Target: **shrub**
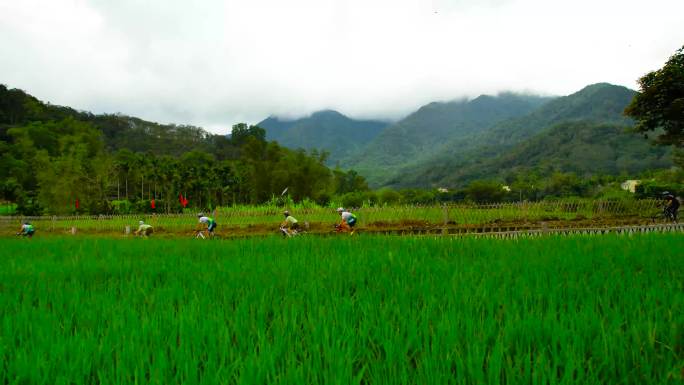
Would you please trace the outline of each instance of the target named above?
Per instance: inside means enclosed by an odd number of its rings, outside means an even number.
[[[402,197],[400,193],[391,189],[383,189],[377,192],[378,203],[382,205],[395,205],[401,201]]]
[[[371,191],[365,192],[352,192],[342,195],[339,199],[343,207],[348,208],[361,207],[366,206],[370,206],[374,205],[378,203],[378,199],[375,193]]]
[[[467,199],[480,203],[489,202],[499,202],[503,200],[506,195],[506,192],[499,183],[491,181],[473,181],[465,190],[465,195]]]
[[[132,205],[130,201],[126,200],[112,200],[111,203],[113,213],[121,215],[126,214],[130,214],[132,209]]]
[[[417,189],[406,189],[400,191],[402,198],[402,203],[409,204],[417,204],[422,205],[427,204],[431,204],[436,202],[436,196],[434,192],[430,191],[423,190]]]
[[[646,181],[641,184],[637,185],[635,191],[635,197],[639,199],[650,198],[660,198],[662,193],[666,191],[672,193],[681,198],[681,194],[684,193],[684,185],[676,183],[672,183],[656,181]]]

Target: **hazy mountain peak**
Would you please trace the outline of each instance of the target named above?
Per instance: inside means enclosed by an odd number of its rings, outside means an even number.
[[[284,121],[271,117],[257,124],[266,130],[268,139],[277,141],[284,146],[292,148],[316,149],[328,151],[330,155],[329,159],[331,164],[366,144],[379,134],[382,129],[387,126],[386,122],[352,119],[335,110],[328,109],[315,112],[305,117]]]
[[[309,116],[309,118],[320,118],[324,117],[328,118],[333,117],[349,119],[347,116],[335,110],[330,109],[326,109],[324,110],[316,111]]]
[[[626,90],[630,92],[635,92],[626,87],[605,82],[600,82],[594,84],[588,85],[583,88],[579,91],[576,93],[580,93],[596,91],[608,89],[619,89]]]
[[[496,99],[496,97],[489,95],[483,94],[469,101],[469,103],[476,103],[487,102],[492,101]],[[508,96],[502,95],[497,95],[497,97],[499,96],[506,97]]]

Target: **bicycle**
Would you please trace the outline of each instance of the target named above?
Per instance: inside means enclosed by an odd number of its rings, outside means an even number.
[[[677,223],[677,219],[674,213],[669,210],[668,210],[667,206],[663,206],[661,211],[651,217],[651,223],[655,224],[661,221],[671,222],[676,224]]]
[[[280,228],[279,226],[279,233],[280,233],[285,237],[294,237],[299,236],[305,234],[305,231],[301,229],[293,229],[289,230],[285,227],[281,226]]]
[[[340,224],[335,224],[334,226],[334,230],[336,234],[343,233],[349,233],[350,237],[356,234],[356,230],[352,227],[348,226],[343,226]]]
[[[215,239],[217,236],[213,233],[215,232],[209,232],[209,231],[205,229],[200,229],[202,230],[195,230],[193,238],[196,239]]]
[[[135,237],[142,238],[146,238],[150,237],[153,233],[153,231],[154,230],[150,229],[146,231],[134,231],[133,233]]]

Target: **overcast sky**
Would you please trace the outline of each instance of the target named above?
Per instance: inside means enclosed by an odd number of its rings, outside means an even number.
[[[684,0],[518,0],[247,0],[243,1],[117,0],[0,0],[0,83],[25,90],[43,100],[92,112],[123,113],[154,121],[194,124],[222,134],[239,121],[255,123],[270,115],[296,117],[329,107],[353,117],[396,119],[426,103],[514,90],[564,96],[594,82],[608,82],[635,88],[638,77],[661,66],[684,42]]]

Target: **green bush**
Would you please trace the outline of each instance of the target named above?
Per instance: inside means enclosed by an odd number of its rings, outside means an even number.
[[[405,189],[400,191],[402,198],[402,203],[407,204],[415,204],[419,205],[432,204],[436,202],[436,197],[435,192],[418,189]]]
[[[505,197],[507,193],[502,187],[500,183],[489,181],[473,181],[465,190],[465,198],[478,203],[493,202],[501,202]]]
[[[152,210],[150,202],[150,200],[136,200],[134,204],[134,209],[135,213],[150,213],[157,210]]]
[[[355,208],[367,206],[372,206],[378,204],[378,197],[374,192],[370,191],[364,192],[353,192],[347,193],[341,196],[339,200],[343,207],[348,208]]]
[[[400,202],[402,198],[401,194],[395,190],[389,189],[382,189],[377,192],[378,203],[382,205],[394,205]]]
[[[43,209],[37,201],[37,200],[32,197],[28,197],[24,195],[20,195],[18,202],[17,201],[16,213],[23,215],[31,216],[35,216],[43,214]]]
[[[129,214],[131,213],[132,205],[130,201],[126,200],[112,200],[111,203],[114,215],[115,214],[122,215]]]
[[[110,215],[115,213],[113,206],[111,201],[103,200],[94,200],[89,202],[86,212],[93,214],[100,215]]]
[[[684,184],[672,183],[673,182],[650,181],[646,181],[636,186],[635,193],[636,198],[640,199],[651,198],[660,198],[663,192],[667,191],[674,194],[679,197],[684,193]]]
[[[331,201],[331,197],[330,194],[326,193],[322,193],[318,195],[318,196],[315,200],[316,204],[322,207],[328,206]]]

